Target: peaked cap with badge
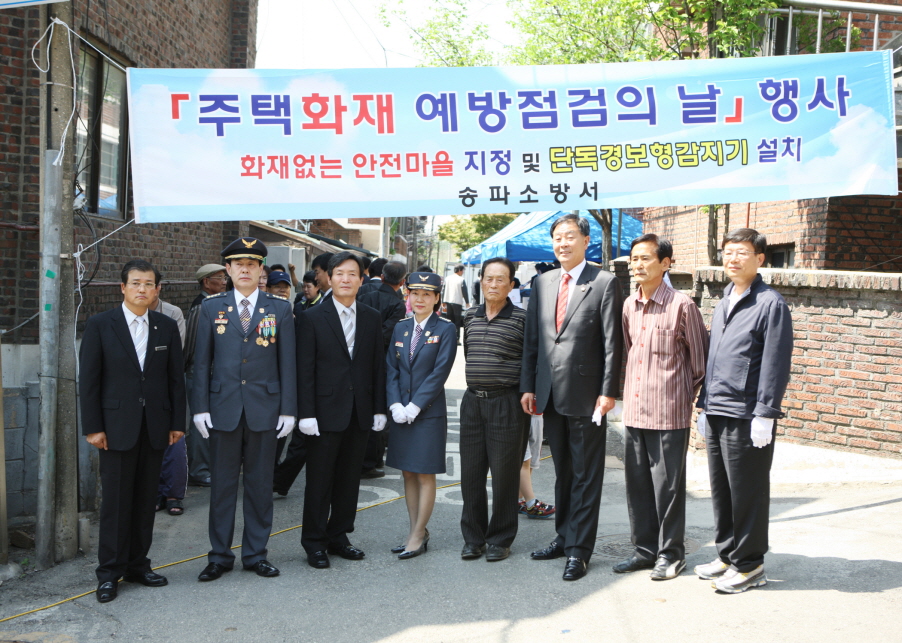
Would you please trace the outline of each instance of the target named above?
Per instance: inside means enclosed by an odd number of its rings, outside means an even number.
[[[251,237],[240,237],[226,247],[221,251],[221,255],[225,261],[233,259],[247,258],[259,260],[262,264],[268,253],[267,247],[258,239]]]
[[[408,290],[413,289],[418,289],[427,290],[435,292],[441,292],[442,280],[440,276],[434,273],[420,272],[413,272],[406,278]]]

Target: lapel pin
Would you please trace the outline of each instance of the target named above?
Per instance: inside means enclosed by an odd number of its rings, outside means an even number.
[[[228,312],[233,312],[233,307],[231,306],[228,307]]]
[[[425,334],[426,337],[429,337],[431,333],[428,330]]]
[[[584,287],[583,285],[581,288],[581,291],[583,291],[583,293],[586,289],[585,285]]]
[[[407,337],[409,333],[406,330],[404,333],[405,338],[406,337]]]
[[[264,310],[265,309],[261,307],[259,310],[259,311],[261,314],[265,312]]]

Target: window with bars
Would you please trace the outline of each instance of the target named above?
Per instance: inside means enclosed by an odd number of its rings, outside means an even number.
[[[77,105],[76,103],[75,195],[83,194],[86,200],[84,208],[93,214],[114,218],[124,218],[127,206],[127,134],[126,77],[124,72],[91,49],[81,48],[79,55]]]

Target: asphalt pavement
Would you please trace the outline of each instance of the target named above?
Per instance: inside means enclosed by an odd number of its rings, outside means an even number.
[[[616,456],[608,456],[596,551],[584,580],[562,582],[563,560],[532,561],[528,553],[547,544],[554,536],[553,521],[522,518],[510,559],[495,563],[461,560],[458,412],[463,386],[462,358],[449,379],[448,472],[437,481],[441,487],[430,527],[429,552],[417,558],[401,562],[388,551],[406,535],[407,519],[400,472],[388,468],[386,477],[362,482],[356,528],[350,540],[368,554],[363,561],[346,561],[333,556],[330,570],[310,569],[300,543],[304,474],[285,498],[275,499],[275,524],[268,557],[282,572],[278,578],[264,579],[238,568],[212,583],[199,583],[196,576],[206,564],[208,489],[189,487],[184,516],[157,515],[151,559],[169,579],[169,586],[157,589],[122,583],[116,601],[101,606],[94,597],[96,557],[90,553],[42,572],[29,571],[0,585],[0,619],[17,616],[0,624],[0,641],[128,641],[195,642],[264,641],[426,643],[553,641],[748,641],[781,640],[822,642],[855,640],[902,641],[902,462],[777,442],[773,475],[768,585],[737,596],[720,595],[690,572],[693,565],[713,560],[712,514],[703,453],[690,455],[687,522],[688,570],[675,580],[653,583],[645,571],[623,576],[612,573],[610,565],[631,552],[622,465]],[[533,476],[538,498],[553,503],[553,464],[548,458]],[[29,614],[19,615],[87,592],[86,596]],[[13,549],[12,558],[21,562],[33,552]],[[235,543],[240,542],[240,509]]]

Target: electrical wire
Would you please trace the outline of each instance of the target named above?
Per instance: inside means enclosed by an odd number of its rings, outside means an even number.
[[[0,623],[10,621],[24,616],[42,611],[95,593],[95,589],[62,600],[48,605],[14,615],[0,619]],[[207,557],[207,553],[161,565],[153,568],[153,570],[157,570],[196,560]],[[397,497],[374,503],[357,509],[357,513],[373,508],[391,503],[406,498],[402,495]],[[270,537],[289,532],[301,528],[304,524],[300,524],[271,533]],[[457,482],[446,485],[436,487],[437,490],[459,486],[463,483],[461,482]],[[239,549],[241,544],[231,547],[231,549]],[[545,460],[553,456],[549,455],[540,459]]]

